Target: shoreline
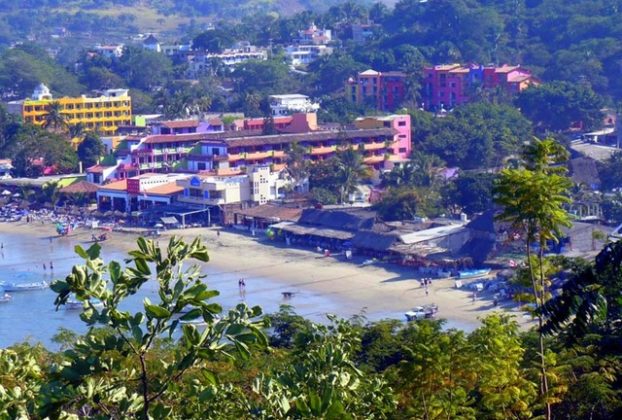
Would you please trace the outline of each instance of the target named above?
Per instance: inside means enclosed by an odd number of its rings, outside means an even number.
[[[446,326],[470,331],[480,325],[479,318],[487,314],[504,309],[513,316],[523,329],[532,325],[530,318],[516,309],[516,304],[510,301],[494,307],[491,296],[482,295],[473,301],[469,289],[454,289],[454,279],[433,280],[427,297],[419,282],[420,275],[410,268],[387,264],[359,266],[354,262],[341,261],[339,256],[324,257],[312,250],[289,248],[261,237],[252,237],[240,232],[223,230],[217,235],[216,228],[190,228],[164,231],[158,239],[162,245],[174,234],[190,241],[199,235],[207,246],[210,260],[204,267],[208,273],[207,283],[216,289],[224,277],[233,277],[225,281],[235,281],[239,278],[244,278],[250,292],[246,299],[250,305],[264,306],[260,295],[271,296],[270,300],[280,299],[283,292],[293,292],[293,298],[281,301],[297,310],[299,305],[303,306],[307,297],[321,298],[331,301],[338,310],[337,315],[344,317],[363,314],[371,321],[390,318],[404,320],[404,313],[416,306],[435,303],[439,308],[437,318],[446,320]],[[57,238],[52,223],[0,223],[0,233],[34,235],[46,239],[50,237]],[[135,240],[140,234],[113,231],[108,234],[109,238],[102,245],[124,254],[136,247]],[[78,228],[69,238],[87,247],[93,231],[87,228]],[[318,313],[332,312],[327,308],[314,307]],[[271,285],[262,287],[262,279],[271,279]],[[216,281],[209,280],[217,275]]]

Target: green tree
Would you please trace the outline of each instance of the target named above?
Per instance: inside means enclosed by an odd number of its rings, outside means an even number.
[[[369,177],[370,171],[368,167],[363,163],[363,159],[360,153],[351,149],[340,151],[338,151],[336,155],[337,165],[337,176],[340,185],[339,192],[340,202],[344,203],[350,194],[354,192],[356,188],[364,179]]]
[[[382,219],[387,221],[404,220],[411,220],[420,213],[419,206],[422,200],[419,194],[413,187],[403,187],[391,188],[382,198],[382,200],[375,204],[374,208]]]
[[[551,139],[541,140],[534,139],[523,154],[524,167],[517,169],[503,169],[495,185],[495,200],[502,208],[499,219],[510,223],[513,230],[518,233],[525,243],[529,276],[539,329],[540,387],[540,394],[546,407],[546,416],[548,420],[552,417],[547,371],[547,356],[545,347],[543,330],[546,314],[541,311],[546,301],[550,298],[549,281],[545,274],[544,265],[544,253],[549,241],[558,241],[564,227],[571,226],[570,217],[563,207],[570,202],[569,194],[571,182],[565,175],[565,167],[552,165],[562,163],[567,157],[567,151],[560,145]],[[536,243],[538,248],[537,257],[532,256],[532,245]]]
[[[90,167],[98,163],[99,159],[104,155],[105,149],[100,137],[94,133],[88,133],[80,144],[78,145],[77,152],[78,157],[83,164],[86,168]]]
[[[208,51],[211,53],[221,53],[225,48],[229,48],[233,45],[235,40],[230,32],[218,29],[214,29],[198,34],[192,41],[192,48],[196,50],[201,50]]]
[[[178,401],[205,393],[207,399],[216,378],[205,362],[219,358],[249,358],[252,346],[267,346],[267,340],[261,329],[264,324],[254,319],[262,313],[259,307],[249,308],[242,303],[220,319],[221,306],[207,301],[219,294],[216,290],[209,290],[197,265],[184,270],[183,265],[188,260],[208,261],[207,249],[197,238],[190,244],[173,237],[164,252],[155,242],[140,238],[136,241],[139,248],[131,252],[125,270],[116,260],[106,264],[100,257],[100,245],[94,244],[87,251],[76,245],[76,253],[85,260],[84,265],[76,265],[65,279],[53,282],[52,288],[58,295],[55,302],[58,307],[64,305],[72,293],[83,305],[82,319],[89,327],[100,326],[106,327],[103,336],[91,328],[85,337],[67,354],[69,362],[57,366],[52,374],[52,382],[41,391],[41,415],[54,417],[79,412],[91,417],[104,416],[134,416],[146,419],[154,417],[176,417],[185,407]],[[153,276],[157,278],[159,300],[152,303],[149,298],[144,298],[144,310],[132,314],[120,307],[125,299],[133,295]],[[158,358],[157,341],[165,335],[173,339],[180,328],[179,348],[165,359]],[[187,388],[182,380],[194,369],[203,369],[203,381],[195,381],[194,387]],[[203,330],[183,322],[201,319],[206,323]],[[93,304],[99,300],[104,306],[100,309]]]
[[[395,402],[387,383],[382,378],[360,372],[354,365],[355,352],[360,339],[359,335],[349,322],[329,317],[332,322],[329,326],[312,324],[310,329],[297,335],[293,361],[268,375],[261,375],[254,384],[253,391],[260,397],[260,405],[255,409],[262,417],[279,418],[317,418],[334,419],[363,417],[384,418],[394,410]]]
[[[531,87],[520,93],[516,101],[521,110],[534,124],[540,130],[562,131],[567,129],[574,123],[582,123],[586,130],[600,127],[603,116],[601,110],[604,104],[603,99],[589,87],[584,84],[565,82],[552,82],[536,87]]]
[[[36,127],[27,125],[22,127],[17,135],[13,164],[15,173],[19,176],[35,177],[41,176],[46,169],[52,173],[70,173],[76,170],[78,165],[78,158],[71,146],[65,139],[54,133],[48,132]]]
[[[294,190],[303,190],[303,184],[308,181],[310,174],[310,164],[307,158],[307,155],[303,147],[298,143],[291,143],[287,151],[285,162],[287,166],[287,170],[294,182]]]

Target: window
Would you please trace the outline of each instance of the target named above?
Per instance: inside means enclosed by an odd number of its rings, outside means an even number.
[[[406,126],[406,121],[399,121],[398,124],[398,126],[402,127]]]
[[[405,148],[399,148],[399,153],[406,153],[407,151],[407,149]]]

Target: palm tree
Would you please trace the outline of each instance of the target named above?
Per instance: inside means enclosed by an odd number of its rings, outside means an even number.
[[[356,188],[362,179],[370,176],[370,169],[363,162],[361,154],[353,150],[349,149],[347,150],[337,152],[337,159],[338,177],[341,181],[340,190],[340,202],[343,203],[348,195],[356,190]]]
[[[67,124],[67,118],[65,114],[63,114],[63,106],[58,101],[54,101],[49,104],[46,110],[47,112],[43,125],[44,129],[53,128],[54,131],[65,128]]]
[[[77,138],[82,136],[83,135],[85,131],[85,127],[83,123],[79,122],[75,124],[68,126],[69,137],[73,139],[73,138]]]
[[[535,313],[538,319],[540,356],[540,395],[544,398],[547,410],[546,418],[551,420],[551,406],[548,396],[549,389],[548,385],[543,325],[546,314],[543,310],[545,303],[550,297],[548,289],[550,283],[544,271],[544,251],[549,241],[557,242],[562,233],[562,228],[571,226],[570,217],[564,208],[570,201],[571,182],[565,175],[566,168],[559,165],[567,156],[560,145],[549,139],[541,141],[536,140],[528,146],[523,155],[523,168],[502,170],[495,186],[495,201],[503,207],[498,219],[509,222],[515,232],[520,232],[525,240],[528,269],[531,282],[533,299],[536,309]],[[532,256],[532,246],[536,242],[538,246],[538,256]]]
[[[309,160],[307,159],[307,155],[303,147],[296,143],[292,143],[289,147],[285,158],[285,162],[287,166],[287,170],[294,181],[294,190],[302,190],[302,187],[305,181],[309,178],[310,172]]]

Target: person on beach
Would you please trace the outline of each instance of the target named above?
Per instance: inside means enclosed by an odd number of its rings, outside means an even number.
[[[426,285],[425,292],[426,296],[430,295],[429,294],[429,290],[427,286]]]
[[[50,261],[50,270],[52,271],[54,270],[53,261]]]
[[[46,265],[47,264],[43,263],[43,270],[46,271],[47,269]]]
[[[218,230],[216,231],[217,237],[220,237],[220,230]]]

